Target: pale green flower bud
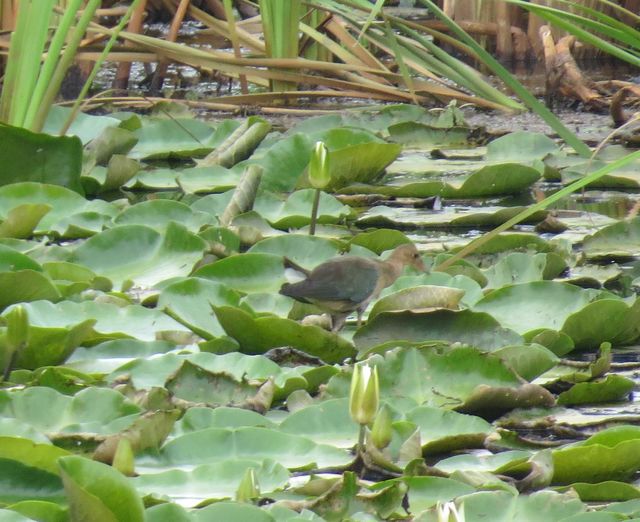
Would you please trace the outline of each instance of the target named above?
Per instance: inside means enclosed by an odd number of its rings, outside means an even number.
[[[355,364],[353,372],[350,394],[350,414],[353,420],[361,425],[366,425],[371,423],[375,418],[379,404],[379,385],[377,367],[372,367],[367,364]]]
[[[249,503],[256,499],[260,496],[260,489],[254,468],[249,467],[245,471],[245,473],[239,484],[235,497],[236,501]]]
[[[324,189],[329,183],[331,178],[330,174],[329,157],[329,153],[324,143],[320,141],[316,143],[312,152],[308,170],[308,175],[311,186],[317,189]]]

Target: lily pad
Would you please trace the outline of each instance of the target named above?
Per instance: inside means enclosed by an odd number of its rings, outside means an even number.
[[[198,466],[189,472],[177,469],[173,469],[157,473],[145,473],[135,478],[133,484],[140,493],[158,498],[168,498],[186,507],[195,507],[206,500],[234,498],[240,482],[248,469],[253,469],[262,494],[283,488],[287,484],[290,474],[283,466],[276,462],[245,459],[229,459],[220,462]]]
[[[82,191],[79,180],[81,172],[82,160],[82,145],[79,139],[75,137],[53,136],[42,133],[35,133],[23,128],[10,126],[3,123],[0,127],[0,163],[3,167],[2,184],[28,181],[54,184],[64,186],[78,192]]]
[[[603,228],[585,239],[583,243],[584,252],[591,259],[620,259],[624,260],[640,255],[640,216],[628,221],[621,221]]]
[[[265,253],[248,253],[240,255],[234,255],[198,269],[193,275],[199,277],[222,283],[238,291],[247,292],[277,292],[285,281],[283,257]]]
[[[158,199],[139,203],[126,209],[114,218],[114,223],[118,225],[146,225],[158,231],[164,231],[169,223],[173,221],[182,225],[191,232],[198,232],[201,228],[214,222],[213,217],[205,213],[192,210],[189,206],[179,202],[170,200]]]
[[[377,315],[363,327],[358,330],[354,337],[354,343],[361,353],[377,346],[390,343],[395,341],[399,342],[422,343],[429,341],[443,340],[451,342],[459,342],[479,347],[486,350],[494,350],[501,347],[521,343],[522,339],[517,333],[512,330],[500,327],[499,323],[489,315],[484,313],[476,313],[469,310],[458,311],[444,310],[438,310],[433,312],[384,312]]]
[[[59,186],[29,182],[24,182],[5,186],[0,188],[0,216],[6,216],[11,210],[24,205],[48,205],[50,209],[38,222],[34,232],[38,234],[48,233],[53,230],[56,224],[64,219],[68,219],[74,215],[86,212],[93,212],[107,216],[115,216],[117,210],[115,206],[102,200],[88,201],[78,194],[68,189]]]
[[[198,278],[188,278],[172,284],[163,289],[158,300],[157,308],[164,311],[169,315],[177,319],[203,338],[208,339],[222,335],[224,331],[213,313],[212,306],[230,305],[239,306],[240,295],[221,283]]]
[[[612,298],[612,294],[602,294],[598,291],[582,289],[568,284],[549,281],[540,281],[507,286],[491,292],[474,306],[474,310],[489,313],[504,326],[525,335],[544,329],[551,329],[564,332],[571,337],[578,348],[586,348],[598,346],[605,341],[631,342],[639,334],[635,331],[637,307],[630,307],[622,300]]]
[[[275,227],[280,229],[299,228],[309,224],[314,197],[316,191],[313,189],[297,190],[291,194],[284,200],[272,193],[264,192],[257,197],[254,206],[254,210],[267,220]],[[320,196],[318,211],[318,224],[336,223],[341,219],[351,214],[351,209],[341,203],[334,197],[323,192]]]
[[[96,235],[80,246],[74,252],[71,261],[85,265],[98,274],[110,279],[117,288],[127,287],[132,283],[146,286],[150,286],[172,277],[188,275],[202,256],[205,245],[201,239],[190,233],[181,225],[171,221],[167,226],[164,235],[147,226],[141,225],[121,225]]]
[[[457,209],[449,207],[440,212],[426,213],[421,209],[403,208],[376,206],[363,213],[357,220],[358,225],[377,226],[402,226],[439,228],[462,227],[494,227],[504,223],[522,211],[524,207],[486,207]],[[525,222],[534,223],[545,218],[545,211],[536,213],[528,218]]]
[[[326,331],[316,326],[304,326],[292,320],[273,316],[255,317],[240,309],[227,306],[215,307],[215,312],[218,320],[228,335],[236,339],[240,343],[241,351],[248,354],[261,354],[272,348],[284,346],[291,346],[321,359],[330,364],[341,362],[355,355],[355,351],[351,343],[337,335]]]

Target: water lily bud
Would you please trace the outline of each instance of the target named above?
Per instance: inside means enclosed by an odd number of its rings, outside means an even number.
[[[371,440],[377,449],[384,449],[390,444],[392,437],[392,420],[390,411],[387,405],[385,403],[376,416],[371,431]]]
[[[323,189],[328,185],[331,179],[329,165],[329,153],[324,143],[320,141],[316,143],[312,152],[308,170],[308,175],[311,186],[317,189]]]
[[[367,364],[355,364],[353,372],[350,394],[350,414],[353,420],[361,425],[366,425],[371,423],[375,419],[379,404],[379,387],[377,367],[372,367]]]
[[[29,320],[27,311],[22,305],[18,305],[5,315],[5,319],[7,327],[7,340],[11,351],[18,350],[27,343],[29,331]]]
[[[241,480],[235,495],[236,501],[241,502],[251,502],[259,497],[260,493],[260,490],[254,468],[247,468],[243,477]]]
[[[112,466],[126,476],[134,476],[135,472],[134,463],[134,454],[130,440],[123,436],[119,441],[114,456]]]
[[[439,502],[437,503],[436,508],[437,518],[438,522],[465,522],[464,505],[461,505],[459,511],[454,502],[450,501],[443,504]]]

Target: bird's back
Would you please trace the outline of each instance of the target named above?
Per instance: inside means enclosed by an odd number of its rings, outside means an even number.
[[[330,260],[320,265],[310,273],[306,279],[297,283],[283,285],[280,293],[302,301],[315,303],[322,302],[335,302],[334,308],[339,305],[343,308],[353,310],[361,303],[369,298],[375,290],[380,274],[380,266],[376,261],[354,257],[346,257]]]

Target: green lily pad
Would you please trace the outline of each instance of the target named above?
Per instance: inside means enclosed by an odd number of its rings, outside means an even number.
[[[433,407],[421,406],[406,413],[407,420],[417,425],[420,431],[420,436],[423,454],[428,455],[451,452],[459,449],[479,447],[483,447],[485,438],[494,430],[491,424],[481,418]]]
[[[119,127],[122,121],[110,115],[92,115],[78,112],[75,116],[67,132],[67,136],[77,136],[85,144],[95,139],[99,136],[108,128]],[[63,125],[71,113],[72,109],[54,105],[49,110],[43,129],[44,132],[54,135],[58,135]]]
[[[69,501],[71,517],[78,519],[93,517],[97,520],[111,520],[119,522],[144,522],[144,506],[141,498],[127,478],[118,471],[110,466],[79,456],[68,456],[59,459],[60,472]]]
[[[289,234],[268,238],[260,241],[251,247],[247,252],[254,253],[271,254],[289,258],[300,266],[310,270],[316,266],[340,254],[342,245],[337,241],[315,236]]]
[[[222,283],[235,290],[243,292],[277,292],[285,281],[283,257],[265,253],[248,253],[240,255],[236,255],[225,258],[197,270],[193,275],[199,277]]]
[[[572,338],[577,348],[585,348],[596,347],[605,341],[630,343],[638,336],[637,327],[636,306],[630,307],[622,300],[610,298],[611,294],[602,294],[598,291],[582,289],[568,284],[549,281],[540,281],[507,286],[493,291],[475,305],[474,310],[489,313],[504,326],[525,335],[535,334],[539,329],[550,329],[564,332]]]
[[[78,393],[72,397],[61,394],[50,388],[40,387],[33,387],[13,392],[0,391],[0,412],[5,419],[14,419],[18,422],[29,426],[49,436],[74,433],[91,433],[105,435],[115,433],[130,425],[140,412],[140,408],[131,403],[121,394],[113,390],[104,388],[89,388]]]
[[[23,304],[28,316],[31,327],[38,327],[42,329],[42,336],[46,338],[46,330],[52,329],[48,334],[53,335],[55,329],[62,329],[66,331],[70,328],[79,326],[87,321],[95,321],[95,325],[91,326],[88,336],[83,336],[81,342],[94,343],[106,340],[130,337],[146,341],[152,341],[163,332],[189,332],[188,329],[160,311],[148,309],[138,305],[131,305],[124,307],[119,307],[114,304],[89,301],[80,302],[64,301],[54,304],[47,301],[35,301]]]
[[[14,208],[25,205],[46,205],[50,206],[50,211],[39,220],[34,232],[38,234],[48,233],[53,230],[57,223],[65,219],[69,219],[75,214],[86,212],[93,212],[107,216],[115,216],[117,210],[115,206],[102,200],[89,201],[71,190],[59,186],[28,182],[24,182],[5,186],[0,188],[0,216],[5,216]]]
[[[140,459],[139,464],[145,468],[163,466],[211,464],[230,460],[247,459],[262,461],[266,459],[275,460],[280,464],[292,470],[317,467],[338,466],[346,466],[354,457],[348,452],[331,446],[317,444],[306,438],[265,428],[250,427],[232,429],[210,428],[182,435],[171,440],[162,447],[157,458],[151,456]]]
[[[279,229],[300,228],[310,223],[310,219],[313,201],[315,196],[315,189],[296,190],[284,200],[272,193],[264,192],[257,197],[253,209],[274,226]],[[338,201],[334,196],[321,192],[318,209],[318,223],[325,224],[336,223],[341,219],[351,214],[351,209]]]
[[[542,133],[531,132],[527,131],[514,131],[493,141],[487,145],[486,159],[491,162],[506,161],[517,161],[523,163],[539,161],[552,154],[557,152],[559,148],[556,142]]]
[[[634,381],[623,376],[617,375],[607,375],[604,379],[588,382],[574,384],[570,389],[561,393],[558,397],[558,405],[573,405],[614,402],[622,400],[628,396],[634,388]]]
[[[540,174],[536,169],[517,163],[504,163],[495,165],[488,165],[479,169],[467,176],[450,179],[434,179],[426,181],[416,181],[402,177],[386,180],[389,183],[382,185],[366,185],[356,184],[347,187],[340,192],[347,193],[374,193],[400,197],[413,197],[424,198],[434,196],[440,196],[446,198],[463,198],[486,197],[509,194],[517,194],[522,192],[540,178]]]
[[[158,231],[164,231],[169,223],[173,221],[182,225],[191,232],[198,232],[201,228],[214,222],[213,218],[209,214],[192,210],[189,206],[179,202],[170,200],[158,199],[139,203],[126,209],[114,218],[114,223],[118,225],[146,225]]]
[[[227,306],[215,307],[215,312],[218,320],[228,335],[234,338],[240,343],[241,351],[248,354],[262,354],[272,348],[284,346],[291,346],[321,359],[330,364],[341,362],[356,354],[352,344],[339,336],[315,326],[305,326],[291,320],[274,316],[254,317],[241,309]]]
[[[158,300],[157,308],[164,311],[169,315],[177,319],[203,338],[208,339],[224,334],[224,330],[218,322],[211,307],[224,305],[239,306],[240,295],[221,283],[198,278],[188,278],[172,284],[163,289]]]
[[[557,484],[569,484],[575,482],[597,483],[609,480],[628,480],[640,467],[640,453],[638,449],[640,442],[640,428],[633,426],[621,426],[604,430],[592,436],[588,440],[553,451],[554,469],[553,482]]]
[[[385,353],[384,360],[376,359],[369,359],[377,365],[380,378],[380,394],[383,399],[393,400],[393,405],[399,408],[403,401],[412,408],[420,405],[467,411],[466,406],[478,398],[480,394],[495,390],[503,396],[509,395],[515,396],[523,381],[498,358],[471,348],[454,348],[442,354],[430,349],[400,348]],[[342,373],[331,378],[327,386],[327,391],[330,396],[337,397],[348,395],[349,384],[348,375]],[[494,413],[503,410],[494,396],[493,403],[483,403],[488,409],[494,407]],[[548,399],[540,397],[538,404],[545,404]]]
[[[194,507],[206,500],[234,498],[240,482],[248,469],[253,469],[262,494],[283,488],[289,480],[289,472],[279,463],[267,460],[229,459],[219,462],[198,466],[189,471],[174,469],[152,474],[148,473],[140,475],[133,480],[133,484],[141,494],[159,498],[168,498],[186,507]]]
[[[9,272],[0,272],[0,312],[12,304],[42,300],[57,301],[61,298],[61,294],[48,276],[42,272],[29,269]]]
[[[377,226],[414,226],[439,228],[462,227],[494,227],[504,223],[522,211],[525,207],[485,207],[457,209],[449,207],[440,212],[425,213],[422,209],[376,206],[363,213],[357,220],[358,225]],[[528,223],[534,223],[542,220],[546,215],[545,211],[536,213],[524,221]]]
[[[417,311],[421,309],[436,308],[458,309],[458,305],[465,292],[456,288],[434,286],[432,285],[424,285],[404,289],[386,296],[377,301],[369,314],[369,320],[373,319],[376,315],[382,312],[408,310]]]
[[[205,167],[197,167],[176,171],[176,184],[187,194],[222,192],[233,189],[238,185],[242,175],[241,170],[227,168],[217,165]]]
[[[291,414],[280,424],[279,429],[284,432],[307,437],[317,443],[322,444],[328,444],[341,448],[351,448],[358,441],[359,426],[350,418],[348,398],[327,400],[307,406]]]
[[[79,139],[75,137],[53,136],[48,134],[32,132],[24,128],[15,127],[2,123],[0,127],[0,162],[3,166],[2,184],[29,181],[54,184],[64,186],[81,193],[80,177],[82,164],[82,145]]]
[[[436,147],[445,146],[467,145],[469,139],[470,129],[466,127],[460,126],[445,128],[441,128],[418,122],[403,122],[388,126],[389,140],[403,145],[423,149],[431,149]]]
[[[593,259],[627,259],[640,255],[640,216],[628,221],[621,221],[603,228],[592,235],[585,238],[583,245],[584,251],[588,258]]]
[[[489,315],[484,313],[476,313],[469,310],[458,311],[444,310],[439,310],[432,312],[384,312],[377,315],[364,326],[357,331],[354,337],[354,343],[361,353],[377,346],[395,341],[401,342],[422,343],[429,341],[443,340],[468,344],[488,350],[494,350],[501,347],[521,343],[522,339],[517,333],[512,330],[500,327],[499,323]]]
[[[159,119],[146,124],[134,132],[139,141],[129,154],[133,159],[154,159],[174,157],[181,158],[202,157],[214,148],[215,131],[211,126],[204,122],[192,119]]]
[[[205,244],[201,239],[187,231],[183,226],[170,221],[164,235],[147,226],[141,225],[121,225],[94,236],[81,245],[74,252],[71,261],[84,265],[99,274],[110,279],[117,288],[127,287],[131,282],[139,285],[150,286],[172,277],[187,276],[202,256]]]

